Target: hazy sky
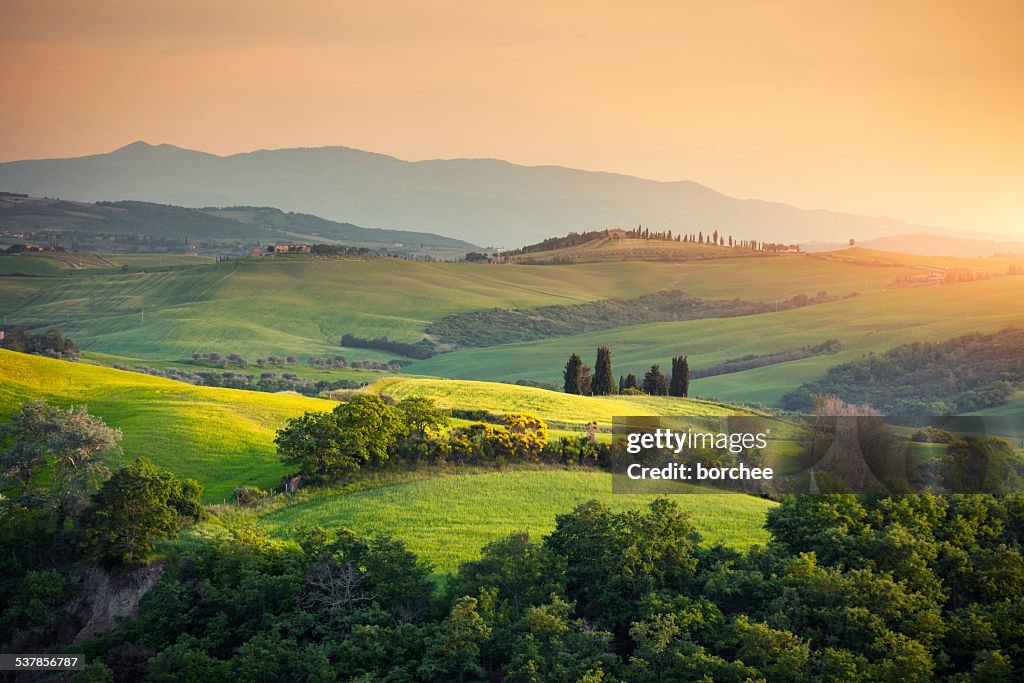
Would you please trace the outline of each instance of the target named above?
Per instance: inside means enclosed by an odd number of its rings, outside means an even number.
[[[0,0],[0,160],[106,152],[139,138],[224,154],[260,148],[345,145],[407,158],[495,157],[526,164],[556,164],[670,180],[692,179],[734,196],[780,200],[805,208],[828,208],[1024,236],[1024,2],[779,1],[723,2],[637,1],[457,2],[198,0]]]

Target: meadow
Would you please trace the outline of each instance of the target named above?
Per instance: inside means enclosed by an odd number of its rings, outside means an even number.
[[[60,406],[86,405],[88,410],[122,431],[124,456],[114,461],[121,462],[143,456],[181,476],[193,478],[203,484],[206,502],[225,501],[237,486],[252,485],[267,489],[277,488],[286,469],[277,456],[273,440],[275,432],[288,419],[309,411],[330,411],[336,402],[289,394],[257,392],[197,386],[147,375],[0,350],[0,413],[6,414],[24,401],[42,399]],[[580,426],[592,421],[606,426],[614,415],[721,415],[736,412],[727,406],[669,398],[637,397],[581,397],[527,387],[482,382],[403,379],[381,381],[366,390],[389,394],[397,400],[411,396],[433,397],[441,408],[483,409],[495,412],[528,412],[547,420]],[[552,438],[569,432],[553,430]]]
[[[882,290],[897,275],[913,269],[836,263],[801,257],[736,258],[674,263],[621,262],[567,266],[497,266],[461,263],[425,263],[391,259],[325,259],[301,257],[265,257],[189,267],[183,266],[148,272],[79,272],[68,277],[4,278],[0,282],[0,310],[12,324],[58,325],[86,350],[129,357],[164,360],[186,360],[196,351],[238,352],[247,357],[274,354],[325,354],[339,351],[338,341],[343,333],[413,342],[422,338],[427,325],[447,315],[495,307],[520,308],[580,302],[612,297],[627,298],[674,288],[702,298],[769,301],[826,290],[835,295]],[[361,349],[359,353],[340,351],[350,357],[385,359],[393,355]]]
[[[576,351],[590,364],[596,347],[603,344],[612,347],[614,374],[636,373],[641,377],[653,361],[661,364],[664,371],[672,356],[688,354],[691,368],[704,368],[747,355],[795,349],[837,338],[843,345],[841,352],[692,381],[691,395],[720,400],[774,404],[789,390],[821,375],[832,365],[913,341],[937,341],[972,332],[995,332],[1010,326],[1024,326],[1024,308],[1014,303],[1024,300],[1024,278],[1017,277],[960,284],[868,292],[853,298],[794,310],[735,318],[645,324],[573,336],[486,348],[460,350],[415,363],[408,370],[420,374],[470,379],[558,381],[566,358]]]
[[[437,406],[445,409],[468,408],[496,413],[529,412],[547,421],[584,425],[593,421],[602,426],[610,425],[614,416],[712,416],[737,414],[737,409],[731,406],[710,402],[662,397],[640,396],[579,396],[530,387],[498,383],[422,378],[387,378],[372,385],[366,389],[399,400],[413,396],[422,396],[434,400]]]
[[[299,504],[281,508],[259,518],[259,524],[275,537],[292,539],[296,528],[303,525],[319,525],[328,529],[349,528],[361,534],[389,533],[406,542],[412,551],[430,560],[440,572],[453,572],[461,561],[477,558],[484,544],[515,532],[526,531],[537,540],[554,529],[556,515],[566,513],[587,500],[598,499],[616,511],[641,508],[655,496],[612,494],[610,473],[595,471],[542,469],[444,475],[350,493],[319,492]],[[776,504],[769,501],[739,494],[680,494],[671,498],[692,515],[691,519],[707,544],[721,543],[740,550],[768,541],[763,525],[765,513]]]
[[[235,486],[254,485],[267,488],[278,485],[286,469],[277,458],[273,441],[274,433],[287,419],[311,410],[331,410],[333,402],[299,396],[261,393],[195,386],[160,378],[0,350],[0,412],[5,415],[24,401],[42,399],[59,406],[81,405],[123,433],[121,462],[143,456],[183,477],[194,478],[204,485],[204,500],[217,503],[229,497]]]
[[[21,274],[33,276],[48,275],[59,275],[67,267],[60,261],[48,258],[19,255],[8,255],[0,257],[0,275],[6,275]]]

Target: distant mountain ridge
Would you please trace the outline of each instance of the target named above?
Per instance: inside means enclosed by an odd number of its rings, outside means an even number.
[[[26,196],[0,192],[0,230],[72,230],[90,233],[132,234],[169,239],[197,239],[263,241],[296,239],[334,241],[347,244],[387,246],[397,244],[452,250],[477,248],[472,243],[429,233],[369,228],[327,220],[310,214],[286,213],[276,208],[245,206],[192,208],[134,200],[86,202]]]
[[[889,235],[949,231],[918,226],[898,220],[819,210],[803,210],[779,203],[730,197],[692,181],[662,182],[622,175],[552,166],[523,166],[494,159],[456,159],[409,162],[390,156],[343,147],[261,150],[222,157],[169,145],[136,142],[109,153],[74,158],[18,161],[0,164],[0,188],[37,195],[56,196],[85,201],[130,199],[192,207],[243,205],[269,205],[339,221],[441,234],[481,245],[515,247],[569,232],[642,224],[657,229],[690,232],[717,230],[740,238],[792,242],[844,242],[851,238],[861,241]]]

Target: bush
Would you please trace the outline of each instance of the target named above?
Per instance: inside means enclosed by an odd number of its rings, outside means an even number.
[[[911,441],[919,443],[930,443],[951,444],[955,439],[952,433],[929,426],[916,431],[911,437]]]
[[[232,498],[237,506],[247,506],[252,505],[269,495],[267,491],[254,486],[241,486],[232,491]]]

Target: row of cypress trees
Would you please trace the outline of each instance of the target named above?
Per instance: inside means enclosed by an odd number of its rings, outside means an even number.
[[[630,389],[641,391],[650,395],[667,395],[686,398],[689,394],[690,372],[687,356],[677,356],[672,358],[671,378],[666,378],[658,364],[654,364],[644,376],[641,384],[636,375],[631,373],[624,377],[619,376],[617,392],[612,371],[611,354],[610,348],[603,345],[597,348],[597,355],[593,373],[576,352],[570,355],[563,372],[565,394],[600,396],[626,392]]]

